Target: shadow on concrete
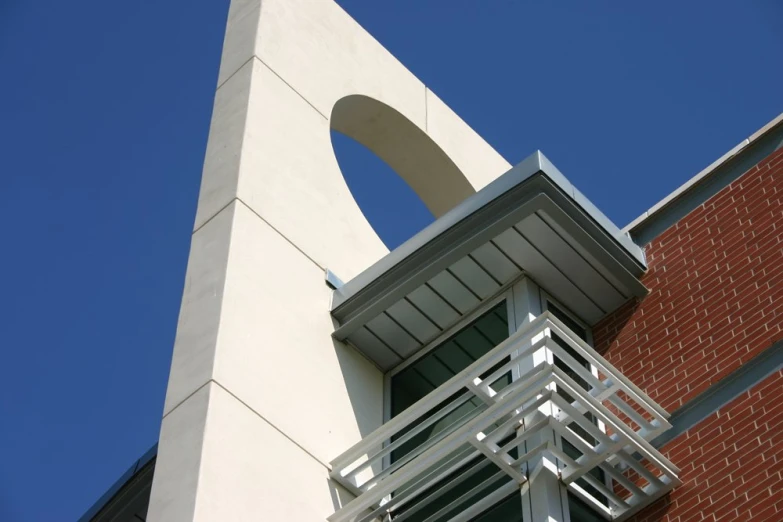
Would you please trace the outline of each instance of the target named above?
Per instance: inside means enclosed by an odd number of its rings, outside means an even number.
[[[362,438],[370,434],[383,423],[383,374],[368,360],[354,348],[339,341],[333,339],[334,348],[343,378],[345,387],[351,404],[358,428]]]

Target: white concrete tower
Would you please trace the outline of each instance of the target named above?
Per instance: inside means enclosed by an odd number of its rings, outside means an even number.
[[[509,169],[510,165],[332,0],[232,0],[229,14],[164,412],[148,518],[152,522],[219,521],[322,521],[337,509],[348,494],[329,480],[328,461],[382,424],[383,373],[351,347],[332,339],[334,324],[330,312],[330,291],[324,280],[325,268],[349,280],[387,252],[352,198],[333,154],[329,129],[341,131],[369,147],[408,182],[437,217]]]

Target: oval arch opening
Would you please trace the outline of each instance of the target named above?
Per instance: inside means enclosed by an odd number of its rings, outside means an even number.
[[[363,95],[350,95],[339,100],[333,107],[330,119],[333,148],[344,177],[356,201],[372,226],[387,246],[393,248],[429,223],[419,206],[421,202],[436,219],[474,193],[473,188],[456,165],[426,133],[398,111],[381,102]],[[399,212],[401,233],[390,232],[384,222],[395,211]],[[396,174],[403,183],[393,179],[392,173]],[[404,213],[410,213],[410,220],[406,217]],[[366,150],[362,150],[358,145],[363,145]]]
[[[401,177],[372,151],[360,143],[349,137],[331,129],[332,146],[339,166],[351,194],[370,225],[387,248],[391,250],[397,247],[433,221],[434,217],[419,197]]]

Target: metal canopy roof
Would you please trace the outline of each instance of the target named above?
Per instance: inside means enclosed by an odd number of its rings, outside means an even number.
[[[482,302],[491,298],[523,273],[532,278],[551,295],[587,322],[593,324],[634,296],[645,296],[648,290],[638,281],[646,267],[642,250],[607,218],[564,177],[541,152],[536,152],[437,220],[412,238],[334,292],[331,314],[340,322],[333,336],[340,340],[348,340],[384,370],[391,369],[460,320]]]

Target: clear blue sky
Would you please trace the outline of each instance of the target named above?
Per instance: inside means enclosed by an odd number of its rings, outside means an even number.
[[[0,403],[0,517],[2,521],[70,521],[79,517],[157,437],[209,122],[228,1],[176,0],[105,1],[0,0],[0,221],[3,225],[0,261],[4,297],[0,302],[1,397]],[[666,2],[396,1],[342,0],[344,8],[514,164],[539,148],[616,223],[621,227],[783,110],[783,4],[776,0]],[[339,139],[337,154],[351,187],[374,226],[389,245],[396,246],[431,219],[401,182],[356,146]],[[390,213],[404,206],[410,210],[392,220]]]

